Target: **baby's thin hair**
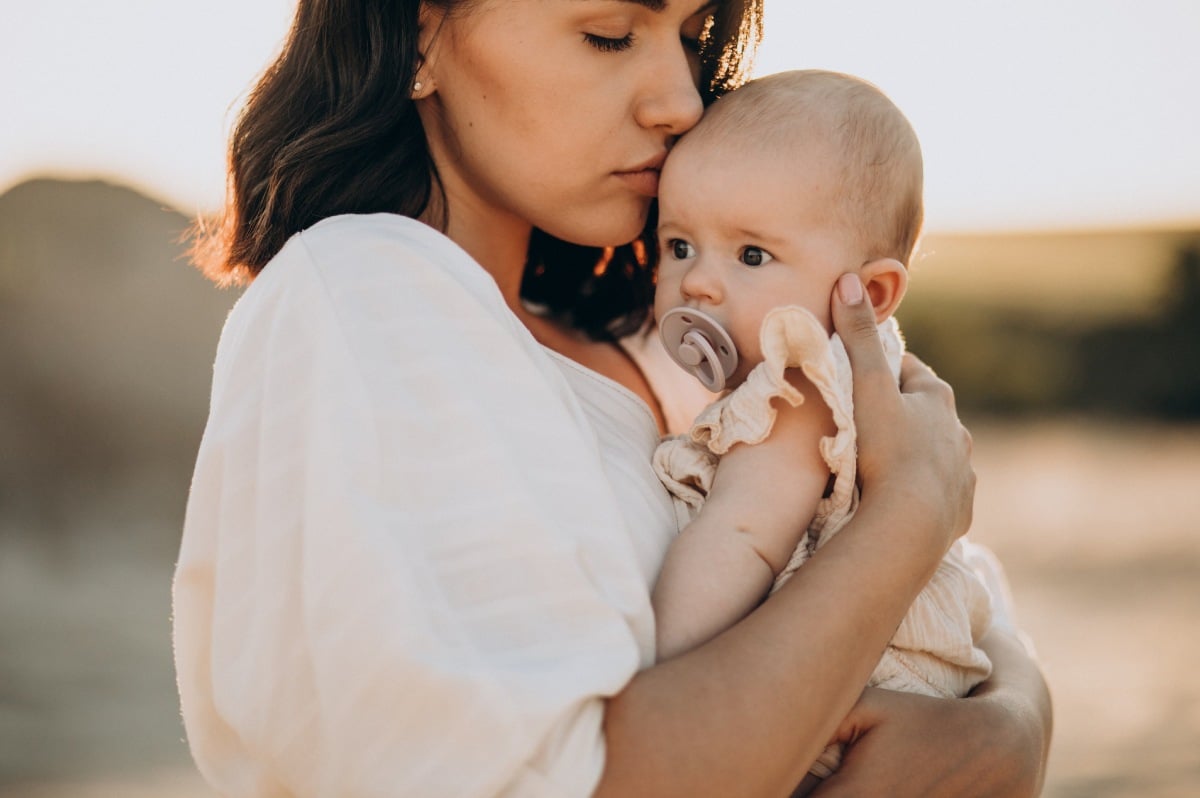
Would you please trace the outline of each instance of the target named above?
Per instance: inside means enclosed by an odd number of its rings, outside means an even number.
[[[811,152],[812,146],[823,147],[837,162],[836,219],[860,236],[870,258],[890,257],[908,265],[923,224],[923,163],[919,141],[908,119],[877,86],[854,76],[824,70],[801,70],[777,73],[753,80],[715,103],[694,131],[726,145],[743,148],[748,146],[783,153]]]

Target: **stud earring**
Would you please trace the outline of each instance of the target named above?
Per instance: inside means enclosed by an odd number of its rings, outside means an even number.
[[[413,92],[419,92],[422,90],[423,86],[422,82],[416,81],[413,85]]]

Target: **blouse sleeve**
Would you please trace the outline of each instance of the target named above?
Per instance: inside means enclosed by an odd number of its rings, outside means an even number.
[[[653,634],[647,591],[595,451],[570,402],[500,302],[490,277],[445,239],[427,242],[409,220],[351,217],[326,222],[294,239],[251,286],[227,322],[216,361],[211,409],[192,484],[174,590],[174,630],[179,689],[189,742],[198,765],[211,784],[227,796],[580,796],[590,794],[603,766],[603,699],[619,691],[645,659],[643,639]]]

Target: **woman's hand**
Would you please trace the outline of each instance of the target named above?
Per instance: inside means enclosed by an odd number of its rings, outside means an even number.
[[[970,463],[972,443],[970,435],[958,420],[952,389],[915,357],[906,355],[901,372],[901,385],[899,391],[888,367],[879,338],[874,313],[858,275],[848,272],[839,279],[832,301],[833,322],[846,347],[853,371],[855,418],[858,434],[858,469],[864,503],[874,501],[881,494],[890,496],[905,509],[904,518],[918,518],[926,523],[904,524],[905,528],[939,533],[943,551],[970,526],[976,477]]]
[[[834,739],[847,745],[840,769],[813,793],[813,798],[837,798],[841,796],[877,795],[943,798],[1023,798],[1040,794],[1052,726],[1050,698],[1038,668],[1010,634],[993,630],[980,642],[994,662],[995,674],[967,699],[942,699],[868,688],[840,726]]]

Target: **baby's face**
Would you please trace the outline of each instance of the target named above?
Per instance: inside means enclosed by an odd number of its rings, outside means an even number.
[[[758,333],[767,311],[783,305],[798,305],[812,312],[832,332],[830,301],[835,282],[842,273],[862,267],[865,253],[827,210],[831,207],[834,188],[829,160],[817,149],[810,157],[782,156],[749,147],[741,152],[684,137],[666,161],[660,180],[658,238],[660,254],[655,303],[656,317],[681,306],[699,309],[714,317],[729,332],[739,352],[739,365],[727,384],[735,388],[762,359]]]

